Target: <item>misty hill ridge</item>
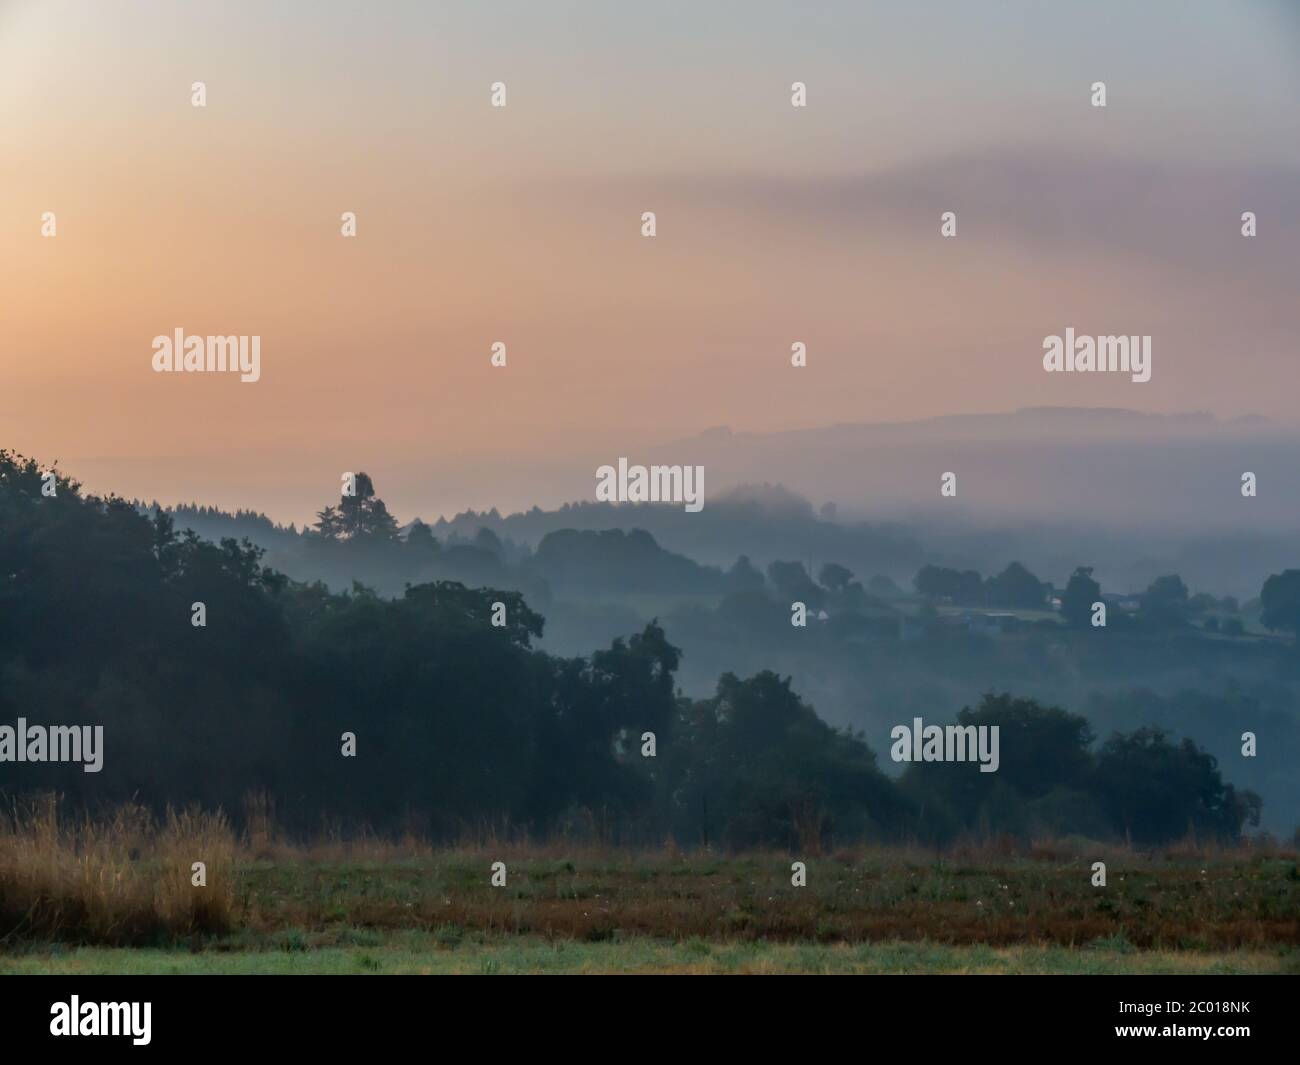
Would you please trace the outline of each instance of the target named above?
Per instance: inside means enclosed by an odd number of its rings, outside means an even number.
[[[1086,436],[1110,436],[1120,430],[1142,432],[1249,430],[1298,431],[1294,428],[1254,413],[1221,420],[1209,411],[1162,413],[1115,407],[1029,406],[1006,412],[943,415],[915,420],[870,422],[842,422],[823,426],[767,432],[736,431],[727,426],[716,426],[664,445],[672,449],[698,444],[711,445],[817,437],[836,438],[861,434],[895,433],[904,435],[923,434],[931,439],[953,436],[1041,434],[1044,430]]]

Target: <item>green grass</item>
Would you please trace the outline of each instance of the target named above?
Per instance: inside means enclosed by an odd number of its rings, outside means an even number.
[[[0,956],[0,974],[179,974],[580,974],[584,973],[855,974],[981,973],[1002,974],[1264,974],[1300,971],[1295,951],[1238,951],[1228,952],[1136,951],[1107,944],[1090,947],[1021,946],[1001,948],[902,942],[865,944],[714,943],[699,939],[672,941],[635,937],[619,942],[591,943],[535,938],[485,937],[455,941],[456,936],[410,932],[382,935],[353,929],[356,943],[313,946],[313,937],[304,931],[286,941],[284,949],[198,951],[108,948],[36,950],[14,956]]]

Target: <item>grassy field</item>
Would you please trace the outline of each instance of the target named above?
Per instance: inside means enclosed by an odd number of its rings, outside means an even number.
[[[244,925],[257,929],[318,928],[338,922],[378,929],[455,928],[494,935],[533,935],[595,943],[630,936],[821,943],[928,940],[956,945],[1085,944],[1114,939],[1142,949],[1227,950],[1297,943],[1300,885],[1293,859],[1109,856],[1108,887],[1094,888],[1087,858],[968,855],[936,856],[894,851],[849,852],[807,861],[808,886],[792,887],[789,856],[778,854],[728,856],[598,853],[551,858],[502,848],[354,862],[253,862],[243,872]],[[506,887],[490,887],[489,866],[500,858],[508,868]]]
[[[633,851],[575,845],[482,845],[447,850],[412,841],[289,845],[267,830],[237,837],[222,819],[191,814],[156,823],[141,811],[124,811],[111,824],[63,823],[47,809],[0,832],[0,972],[467,972],[1081,972],[1300,972],[1300,872],[1295,851],[1268,845],[1226,850],[1185,845],[1150,854],[1086,841],[1056,841],[1019,849],[989,845],[947,849],[858,848],[799,858],[807,865],[807,886],[791,885],[791,854]],[[207,863],[207,885],[191,885],[192,862]],[[1093,887],[1091,865],[1107,862],[1107,886]],[[505,862],[505,885],[490,883],[495,862]]]
[[[1032,946],[1003,947],[942,945],[929,943],[797,944],[761,942],[717,943],[695,938],[676,942],[643,937],[604,943],[501,936],[449,941],[447,934],[418,932],[380,933],[358,929],[339,929],[323,936],[294,932],[279,949],[234,949],[228,944],[198,952],[149,948],[49,948],[0,957],[0,974],[469,974],[915,974],[956,973],[979,974],[1271,974],[1300,972],[1300,957],[1293,950],[1213,952],[1119,950],[1103,945],[1080,948]]]

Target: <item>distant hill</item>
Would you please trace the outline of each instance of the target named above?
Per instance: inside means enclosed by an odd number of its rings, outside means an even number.
[[[665,451],[706,467],[712,486],[775,481],[815,501],[833,500],[842,513],[878,519],[942,513],[946,521],[955,514],[975,520],[1051,520],[1127,530],[1190,526],[1202,531],[1249,525],[1256,530],[1300,530],[1300,473],[1294,460],[1300,445],[1300,429],[1253,416],[1223,422],[1204,412],[1166,415],[1111,408],[1035,407],[1007,413],[955,415],[910,422],[849,424],[774,433],[734,433],[717,429],[666,445]],[[1240,475],[1251,470],[1267,488],[1249,502],[1250,512],[1240,510]],[[941,501],[938,482],[944,472],[957,473],[957,498]]]
[[[1139,591],[1157,576],[1174,571],[1198,589],[1247,599],[1256,594],[1264,576],[1292,565],[1300,523],[1300,433],[1293,427],[1250,416],[1223,422],[1206,413],[1150,414],[1125,409],[1040,407],[1005,413],[949,416],[914,422],[840,425],[777,433],[738,433],[721,426],[652,451],[651,459],[706,466],[706,504],[699,514],[672,505],[577,502],[504,514],[495,508],[426,520],[441,543],[471,543],[484,527],[501,539],[503,561],[518,564],[553,532],[644,529],[663,549],[703,565],[728,568],[743,554],[761,567],[777,559],[798,559],[813,568],[829,560],[848,566],[864,580],[881,573],[905,585],[926,562],[993,573],[1017,559],[1045,578],[1062,585],[1076,565],[1093,565],[1108,588]],[[177,509],[178,523],[211,538],[246,535],[269,550],[271,563],[292,573],[300,532],[252,512],[226,514],[204,506]],[[941,500],[938,487],[943,472],[957,473],[957,497]],[[1258,477],[1258,497],[1242,498],[1239,479],[1246,470]],[[408,529],[414,516],[395,493],[388,501]]]

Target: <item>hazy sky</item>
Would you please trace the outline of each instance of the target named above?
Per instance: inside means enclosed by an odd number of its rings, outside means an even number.
[[[754,431],[1054,404],[1295,417],[1300,308],[1300,13],[1293,3],[606,3],[0,2],[0,444],[61,464],[98,491],[256,507],[297,521],[336,493],[340,471],[367,468],[400,515],[546,498],[530,470],[571,453],[653,454],[648,445],[720,425]],[[1081,333],[1153,335],[1153,380],[1043,373],[1042,338],[1069,325]],[[175,330],[262,336],[262,380],[152,372],[151,339]],[[1240,237],[1241,211],[1258,212],[1259,236]],[[958,237],[939,237],[942,211],[958,212]],[[808,344],[808,368],[788,365],[793,341]],[[340,236],[341,212],[357,212],[358,237]],[[808,108],[790,107],[794,80],[808,84]],[[488,349],[505,341],[509,367],[492,369]],[[641,212],[657,212],[658,236],[640,236]],[[508,107],[490,107],[492,82],[507,83]],[[1092,82],[1106,82],[1108,107],[1089,106]],[[191,107],[192,82],[206,82],[207,108]],[[44,211],[57,213],[58,237],[40,236]]]

